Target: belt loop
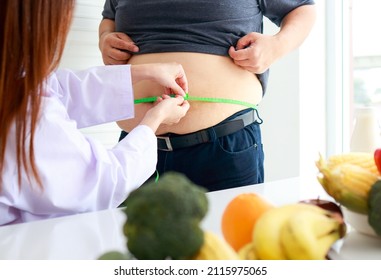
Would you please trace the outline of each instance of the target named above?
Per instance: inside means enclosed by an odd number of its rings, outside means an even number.
[[[214,139],[211,136],[209,131],[207,130],[203,130],[205,131],[199,131],[201,132],[200,135],[202,143],[205,143],[210,141],[212,139],[210,138]]]
[[[259,113],[257,109],[255,109],[253,110],[256,117],[257,118],[255,118],[257,123],[260,124],[264,123],[263,122],[263,120],[259,115]],[[261,121],[258,121],[259,120]]]
[[[212,142],[216,140],[218,138],[216,133],[214,127],[209,127],[211,128],[207,129],[207,132],[209,133],[210,139],[208,139]]]

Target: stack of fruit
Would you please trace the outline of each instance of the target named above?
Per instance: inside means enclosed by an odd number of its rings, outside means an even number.
[[[356,213],[365,215],[369,224],[377,234],[381,236],[381,180],[380,176],[381,170],[381,149],[374,151],[374,154],[368,153],[355,152],[331,156],[325,161],[321,155],[316,164],[319,170],[318,180],[327,193],[343,206],[349,210]]]
[[[239,195],[232,200],[225,209],[222,218],[222,232],[225,239],[238,253],[241,259],[251,260],[258,259],[262,260],[313,259],[325,259],[328,252],[333,243],[340,239],[345,233],[345,225],[341,215],[336,212],[325,209],[319,206],[318,200],[311,200],[306,203],[297,203],[276,207],[259,195],[252,193],[245,193]],[[337,206],[333,202],[326,202]]]
[[[150,182],[132,192],[127,199],[125,211],[127,218],[123,231],[127,239],[126,246],[129,253],[114,251],[102,255],[99,259],[179,259],[212,260],[259,259],[263,260],[276,259],[326,259],[327,254],[333,244],[345,235],[346,227],[339,205],[332,201],[324,201],[316,199],[280,206],[276,206],[256,193],[244,193],[233,198],[224,210],[221,222],[222,237],[212,232],[203,230],[200,225],[208,210],[208,202],[205,189],[190,182],[184,175],[176,173],[165,173],[158,183]],[[377,234],[381,236],[381,150],[377,150],[374,155],[363,153],[352,153],[334,156],[325,160],[321,157],[316,163],[319,170],[318,180],[326,191],[330,195],[341,205],[354,212],[367,215],[370,224]]]

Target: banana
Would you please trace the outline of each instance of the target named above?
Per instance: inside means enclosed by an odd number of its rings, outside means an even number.
[[[330,166],[320,155],[320,159],[315,163],[321,173],[318,176],[318,180],[328,194],[334,198],[338,202],[352,211],[364,214],[368,213],[368,207],[367,200],[371,186],[380,178],[375,174],[361,166],[345,162]]]
[[[257,258],[263,260],[284,260],[288,258],[280,240],[280,233],[282,228],[292,216],[299,212],[310,211],[320,213],[325,213],[327,211],[315,205],[300,203],[291,204],[282,206],[271,209],[266,212],[259,218],[253,231],[253,235],[254,251]]]
[[[298,260],[324,260],[331,245],[340,238],[341,228],[342,222],[337,219],[327,211],[326,213],[320,213],[313,211],[303,211],[295,214],[285,223],[280,232],[280,240],[287,259]]]
[[[229,244],[223,239],[218,236],[214,233],[210,231],[204,231],[204,242],[199,251],[192,259],[195,260],[239,260],[239,256]]]
[[[258,260],[258,257],[255,252],[254,246],[255,246],[253,242],[250,242],[245,245],[238,251],[238,255],[241,261],[242,260]]]

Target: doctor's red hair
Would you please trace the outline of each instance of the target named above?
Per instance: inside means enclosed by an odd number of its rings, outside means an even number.
[[[17,164],[18,180],[21,181],[21,172],[24,168],[30,179],[35,178],[42,188],[35,162],[34,151],[34,135],[40,109],[42,85],[50,73],[57,68],[61,58],[75,5],[75,0],[5,0],[1,2],[0,17],[0,142],[0,177],[5,167],[5,155],[8,135],[12,126],[15,125],[17,162],[7,164]]]

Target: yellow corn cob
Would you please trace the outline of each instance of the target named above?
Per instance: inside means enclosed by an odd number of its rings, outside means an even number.
[[[335,179],[337,183],[339,183],[344,187],[353,191],[354,192],[364,196],[367,196],[371,187],[377,180],[377,175],[376,175],[361,167],[353,164],[347,163],[342,163],[344,164],[337,165],[331,172],[330,176]]]
[[[368,203],[367,205],[368,195],[371,187],[379,178],[379,176],[362,167],[361,166],[346,162],[334,165],[326,163],[322,157],[315,163],[320,172],[318,179],[320,183],[328,194],[332,196],[335,200],[354,212],[363,213],[367,213],[368,209]]]
[[[327,165],[331,168],[339,164],[346,163],[350,163],[355,165],[360,166],[377,175],[379,175],[379,173],[376,165],[374,160],[374,156],[372,153],[358,152],[349,152],[351,153],[347,153],[330,156],[327,161]]]

